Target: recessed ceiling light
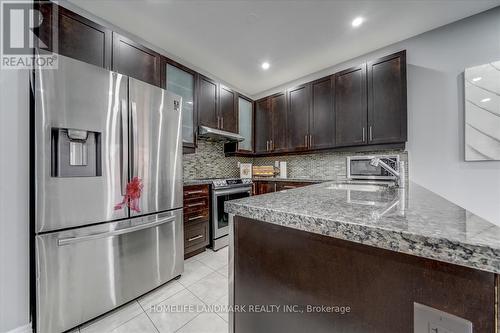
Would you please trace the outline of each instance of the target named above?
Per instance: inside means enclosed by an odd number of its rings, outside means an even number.
[[[354,27],[358,27],[364,22],[364,18],[360,17],[356,17],[352,22],[352,26]]]
[[[265,70],[269,69],[270,65],[268,62],[263,62],[261,65],[262,69]]]
[[[483,78],[481,77],[476,77],[471,80],[474,82],[476,82],[481,80]]]
[[[485,98],[480,101],[484,103],[487,102],[488,102],[492,99],[490,98]]]

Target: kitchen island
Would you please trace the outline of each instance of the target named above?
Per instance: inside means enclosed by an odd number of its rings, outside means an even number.
[[[475,332],[497,332],[497,275],[500,271],[500,227],[493,225],[418,185],[412,183],[405,189],[371,186],[356,186],[327,182],[301,188],[227,202],[225,209],[232,216],[233,238],[231,243],[230,274],[231,281],[230,300],[236,305],[275,305],[290,306],[275,313],[253,311],[234,313],[231,324],[235,333],[260,332],[305,332],[364,332],[413,332],[414,303],[426,305],[472,322]],[[318,306],[314,312],[309,306]]]

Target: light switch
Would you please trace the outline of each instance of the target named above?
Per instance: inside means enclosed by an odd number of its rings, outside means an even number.
[[[470,321],[434,308],[429,307],[418,303],[414,303],[414,333],[472,333],[473,331],[472,323]]]

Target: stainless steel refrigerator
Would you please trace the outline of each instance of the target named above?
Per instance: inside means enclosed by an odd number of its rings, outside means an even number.
[[[181,274],[183,269],[181,98],[162,89],[117,73],[60,56],[57,70],[37,70],[32,77],[34,185],[33,191],[34,277],[37,332],[44,333],[62,332],[98,316],[143,294]]]

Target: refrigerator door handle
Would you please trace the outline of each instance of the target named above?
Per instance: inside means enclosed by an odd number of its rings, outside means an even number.
[[[121,166],[121,170],[120,175],[121,179],[121,194],[125,196],[127,182],[128,178],[127,170],[128,158],[128,151],[127,146],[124,141],[127,140],[128,135],[127,134],[127,116],[126,118],[127,110],[127,103],[125,99],[123,99],[120,106],[121,128],[121,162],[120,160]]]
[[[137,115],[137,109],[136,104],[135,102],[131,102],[131,115],[132,137],[132,141],[130,151],[131,151],[132,167],[131,165],[132,171],[131,169],[132,178],[138,176],[138,154],[137,150],[138,138]]]
[[[93,234],[86,236],[74,237],[64,238],[58,239],[58,246],[64,246],[73,244],[83,242],[116,236],[138,231],[158,226],[168,222],[172,222],[175,221],[175,216],[171,216],[166,218],[162,219],[149,223],[135,226],[124,229],[116,230],[97,234]]]

